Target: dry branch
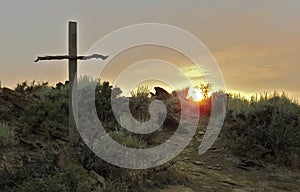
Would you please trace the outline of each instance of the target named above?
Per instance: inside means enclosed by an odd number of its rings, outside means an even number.
[[[47,56],[37,57],[37,59],[33,61],[36,62],[43,60],[61,60],[65,59],[74,60],[81,60],[96,59],[100,59],[104,60],[108,58],[108,55],[104,56],[105,55],[96,54],[92,54],[94,55],[84,56],[71,57],[67,55],[57,56]]]

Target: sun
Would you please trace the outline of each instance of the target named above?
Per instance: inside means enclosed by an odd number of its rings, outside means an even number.
[[[198,88],[189,88],[189,89],[188,93],[187,98],[190,98],[194,101],[198,102],[204,99],[203,95],[200,89]]]

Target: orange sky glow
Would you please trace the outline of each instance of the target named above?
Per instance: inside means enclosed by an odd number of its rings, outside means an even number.
[[[211,52],[218,64],[223,76],[227,91],[235,93],[239,92],[246,96],[266,91],[286,91],[291,98],[300,98],[300,53],[300,1],[261,0],[245,1],[228,0],[212,1],[190,1],[169,0],[161,2],[157,0],[149,1],[139,1],[135,0],[126,2],[81,0],[65,1],[20,1],[0,1],[0,21],[1,25],[0,36],[0,54],[1,58],[0,79],[2,86],[14,88],[16,84],[25,80],[47,81],[53,84],[67,79],[67,63],[63,61],[34,63],[36,56],[48,54],[67,54],[67,24],[70,19],[78,22],[78,54],[85,54],[100,38],[122,27],[139,23],[162,23],[177,26],[191,33],[201,40]],[[172,63],[181,70],[191,79],[194,86],[205,83],[205,72],[198,72],[194,70],[193,65],[187,58],[175,51],[156,47],[143,46],[134,48],[119,55],[110,62],[110,66],[105,69],[100,79],[108,80],[122,88],[126,92],[130,91],[125,82],[115,82],[120,72],[127,67],[134,63],[144,59],[160,59]],[[154,70],[152,66],[159,66],[160,62],[145,63],[145,67],[135,71],[133,78],[128,81],[143,77],[147,73],[157,73],[167,77],[174,82],[174,86],[168,87],[162,82],[146,81],[150,88],[161,85],[169,89],[179,89],[185,87],[182,77],[175,70],[167,69]]]

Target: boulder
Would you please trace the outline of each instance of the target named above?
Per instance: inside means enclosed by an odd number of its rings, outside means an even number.
[[[155,92],[155,97],[160,100],[166,100],[171,97],[171,94],[170,94],[164,89],[160,87],[154,87],[156,94]]]

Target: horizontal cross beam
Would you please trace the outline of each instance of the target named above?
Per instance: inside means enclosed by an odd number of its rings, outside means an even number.
[[[37,57],[37,59],[33,61],[36,62],[43,60],[62,60],[66,59],[71,60],[83,60],[96,59],[100,59],[104,60],[108,58],[108,55],[104,56],[105,55],[95,54],[91,54],[93,55],[83,56],[78,56],[74,57],[66,55],[51,56],[47,56]]]

